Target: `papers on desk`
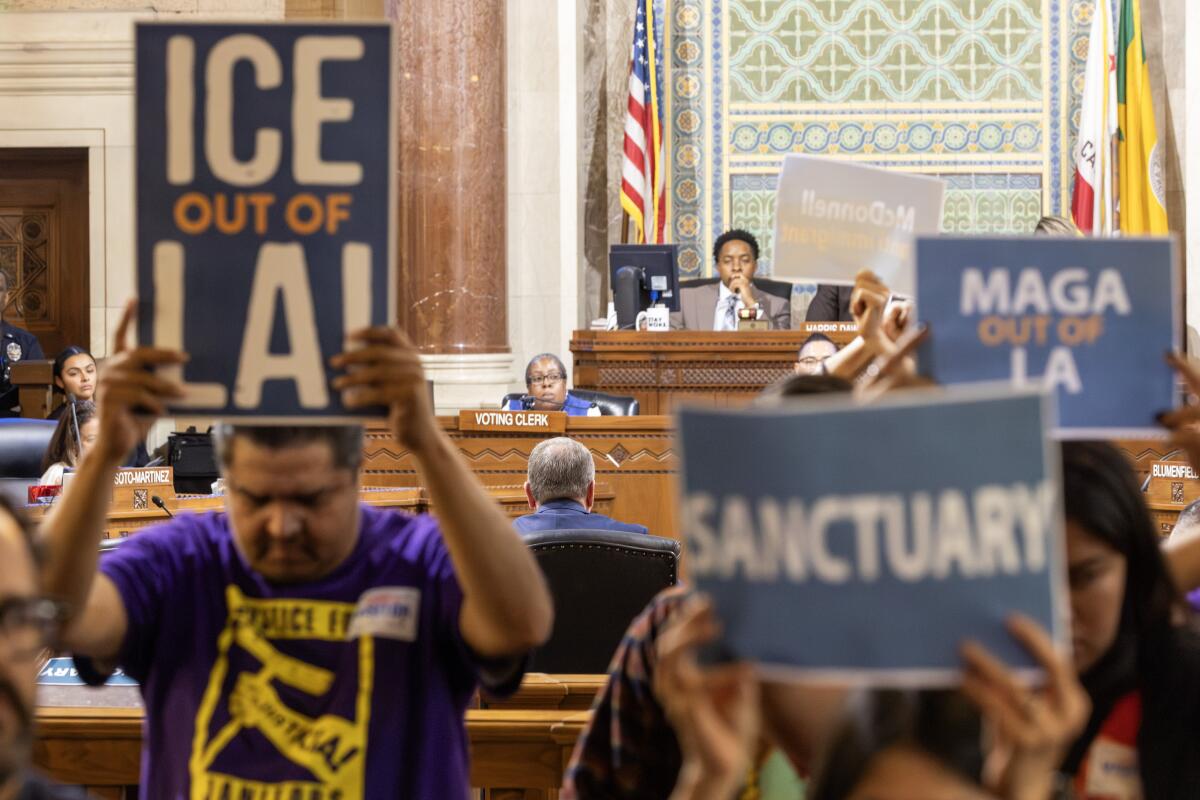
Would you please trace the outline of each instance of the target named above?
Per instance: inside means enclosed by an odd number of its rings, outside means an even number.
[[[1056,453],[1048,449],[1043,429],[1052,416],[1051,397],[999,388],[913,391],[871,406],[853,408],[844,397],[798,401],[778,408],[737,411],[685,409],[678,416],[684,488],[680,518],[690,579],[713,599],[724,628],[723,646],[733,657],[755,661],[766,674],[894,685],[945,685],[958,680],[960,643],[971,637],[1014,668],[1033,668],[1031,657],[1009,636],[1002,623],[1013,611],[1027,614],[1064,643],[1065,599],[1063,541]]]

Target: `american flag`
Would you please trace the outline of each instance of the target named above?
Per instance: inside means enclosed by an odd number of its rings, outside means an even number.
[[[654,0],[637,0],[637,6],[629,78],[629,94],[625,122],[620,196],[621,206],[636,226],[636,243],[659,243],[664,241],[665,203],[665,178],[661,110],[659,104],[661,65],[659,50],[661,43],[655,21]]]

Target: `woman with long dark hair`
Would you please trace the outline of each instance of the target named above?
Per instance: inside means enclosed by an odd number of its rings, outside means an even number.
[[[1062,445],[1063,484],[1075,663],[1093,706],[1086,730],[1071,749],[1063,765],[1078,797],[1114,799],[1142,797],[1152,800],[1200,796],[1200,634],[1170,576],[1141,491],[1129,463],[1115,447],[1106,443],[1075,442]]]
[[[97,379],[97,365],[93,356],[84,348],[77,345],[69,345],[60,352],[54,361],[52,374],[55,394],[65,394],[65,402],[57,406],[49,415],[49,419],[59,419],[67,407],[73,402],[93,400]]]
[[[76,466],[96,438],[99,424],[94,403],[90,401],[82,401],[74,404],[74,413],[70,408],[60,418],[48,446],[42,462],[43,475],[39,480],[39,485],[62,485],[65,470]]]

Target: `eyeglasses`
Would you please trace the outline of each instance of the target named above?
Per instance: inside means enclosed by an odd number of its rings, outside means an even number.
[[[533,386],[540,385],[544,385],[548,386],[553,385],[565,380],[565,375],[558,373],[553,373],[545,375],[533,375],[528,377],[528,385]]]
[[[26,659],[34,658],[56,642],[60,628],[65,618],[65,606],[58,601],[39,597],[10,597],[0,599],[0,640],[6,644],[13,658]]]
[[[825,358],[810,356],[798,358],[798,362],[802,365],[809,366],[814,366],[820,364]]]

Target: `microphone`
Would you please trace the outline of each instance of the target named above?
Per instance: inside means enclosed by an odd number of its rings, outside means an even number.
[[[82,445],[76,409],[76,399],[71,395],[70,406],[72,421],[72,425],[76,447],[76,457],[82,456]]]
[[[527,394],[520,397],[520,401],[522,406],[522,410],[532,410],[536,401],[552,407],[552,410],[561,410],[566,404],[552,401],[544,400]]]
[[[162,497],[155,495],[151,495],[151,502],[166,513],[168,517],[174,518],[174,514],[168,509]]]

